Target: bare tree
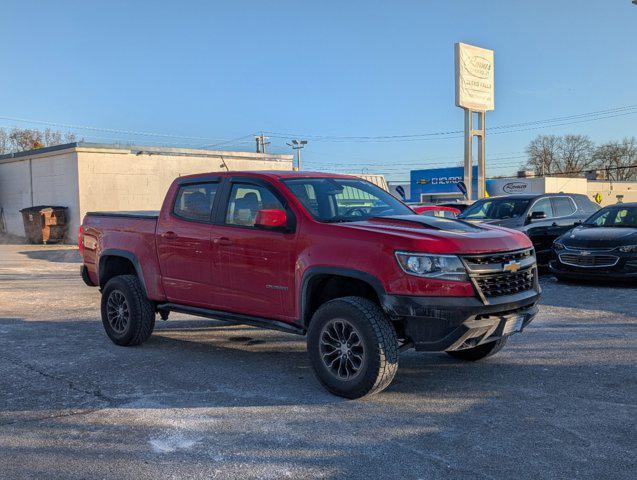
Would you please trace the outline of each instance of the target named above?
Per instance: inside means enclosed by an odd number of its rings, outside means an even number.
[[[637,139],[634,137],[627,137],[620,141],[611,141],[599,146],[594,153],[596,168],[604,171],[607,179],[617,181],[637,179]]]
[[[44,146],[49,146],[62,144],[62,133],[58,131],[54,131],[48,128],[42,132],[43,138]]]
[[[5,130],[1,128],[0,129],[0,155],[4,154],[9,153],[9,137]]]
[[[9,134],[10,143],[12,151],[17,152],[40,148],[44,147],[43,136],[40,131],[33,129],[27,129],[13,128]]]
[[[49,129],[42,131],[35,129],[14,128],[9,132],[0,128],[0,154],[10,153],[34,149],[68,143],[75,142],[76,138],[75,134],[68,132],[64,134],[60,132]]]
[[[595,146],[589,137],[581,135],[566,135],[563,138],[559,148],[560,156],[560,161],[557,166],[557,171],[554,173],[581,173],[588,168],[589,169],[595,163],[594,156]]]
[[[555,165],[558,161],[558,154],[560,138],[554,135],[540,135],[533,140],[528,146],[526,150],[528,157],[527,164],[527,168],[532,169],[536,175],[543,175],[553,171]]]
[[[579,174],[590,168],[595,162],[594,156],[595,146],[589,137],[580,135],[567,135],[563,136],[547,135],[541,135],[534,139],[527,148],[527,167],[533,170],[536,175]]]

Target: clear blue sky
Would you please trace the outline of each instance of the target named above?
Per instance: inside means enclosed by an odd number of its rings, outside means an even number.
[[[488,114],[488,125],[493,126],[550,118],[637,104],[637,7],[628,0],[462,1],[256,1],[206,2],[126,1],[90,2],[3,0],[0,18],[0,116],[136,131],[147,131],[206,138],[211,140],[167,139],[81,130],[77,133],[92,141],[133,140],[138,143],[207,144],[264,131],[333,136],[401,135],[462,129],[463,113],[454,105],[453,42],[464,41],[495,50],[496,110]],[[385,172],[393,179],[408,178],[409,168],[458,164],[462,156],[462,138],[420,141],[371,143],[312,141],[304,151],[305,167],[357,172],[367,164],[370,172]],[[488,137],[489,175],[512,171],[530,140],[539,133],[585,133],[598,142],[637,134],[637,113],[590,122]],[[227,143],[228,147],[253,150],[253,141]],[[272,151],[287,151],[283,139],[273,138]],[[0,119],[0,126],[39,126]]]

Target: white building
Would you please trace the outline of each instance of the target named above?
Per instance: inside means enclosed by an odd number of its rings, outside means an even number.
[[[24,237],[23,221],[19,209],[40,205],[68,206],[67,243],[76,243],[76,232],[86,211],[140,210],[159,210],[170,183],[177,177],[189,174],[220,171],[259,170],[292,170],[292,155],[276,155],[256,153],[134,146],[109,145],[78,142],[0,156],[0,208],[3,214],[0,222],[8,233]]]
[[[546,193],[578,193],[587,195],[594,201],[600,200],[600,206],[606,206],[621,202],[637,202],[637,182],[625,181],[607,181],[589,180],[585,178],[561,177],[517,177],[515,178],[503,178],[487,180],[487,190],[490,196],[496,196],[514,194],[535,193],[539,194]]]

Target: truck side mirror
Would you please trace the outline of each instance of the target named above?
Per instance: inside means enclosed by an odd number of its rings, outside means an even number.
[[[285,210],[279,209],[262,209],[257,212],[255,223],[255,227],[269,230],[276,229],[281,229],[287,227],[287,215]]]

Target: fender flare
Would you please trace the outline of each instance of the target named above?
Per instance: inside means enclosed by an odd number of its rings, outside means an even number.
[[[363,281],[372,287],[379,299],[382,308],[385,309],[384,304],[384,300],[387,294],[381,281],[375,276],[367,272],[348,268],[324,266],[317,266],[306,269],[302,276],[300,292],[300,301],[301,313],[300,317],[302,325],[307,326],[310,318],[307,318],[308,298],[308,288],[311,280],[316,277],[322,275],[332,275],[351,278]]]
[[[103,287],[104,283],[102,280],[103,267],[108,257],[119,257],[127,259],[131,262],[140,281],[143,290],[146,295],[148,295],[148,293],[145,282],[141,265],[135,254],[129,251],[120,249],[107,249],[102,251],[99,258],[98,269],[98,275],[100,287]]]

